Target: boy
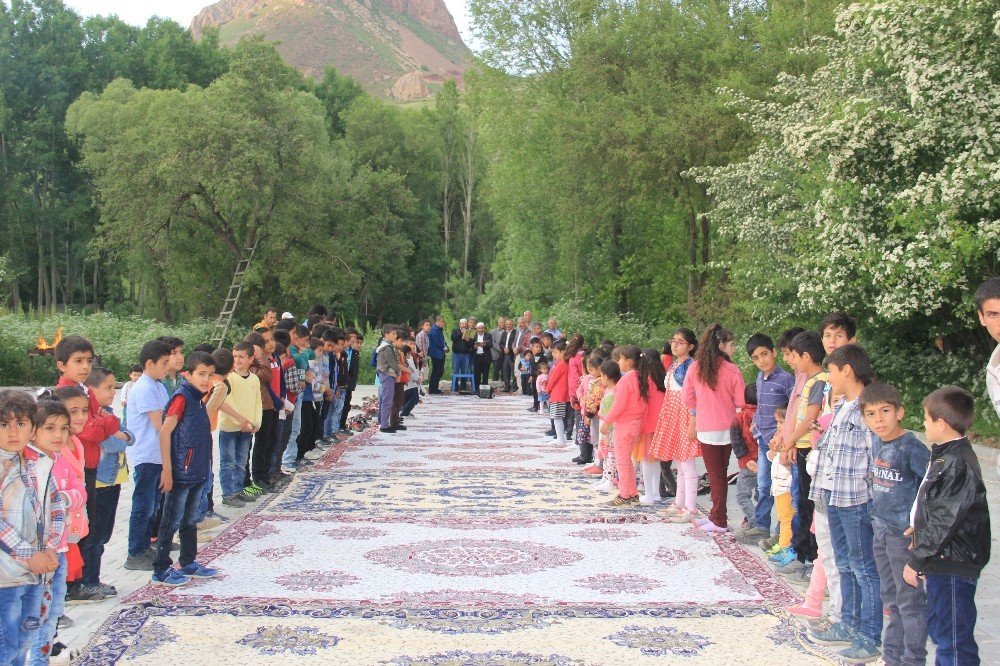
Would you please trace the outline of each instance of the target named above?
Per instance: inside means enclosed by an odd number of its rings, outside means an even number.
[[[254,345],[242,340],[232,348],[233,362],[233,371],[227,376],[230,392],[224,403],[241,416],[237,419],[221,410],[219,417],[220,484],[225,505],[239,508],[250,502],[256,501],[256,497],[244,491],[245,467],[248,458],[252,436],[260,427],[263,412],[260,381],[250,370],[254,354]]]
[[[863,419],[859,402],[861,391],[874,380],[874,373],[868,353],[858,345],[848,344],[835,350],[828,359],[830,391],[845,398],[836,408],[831,425],[818,444],[814,453],[816,465],[809,496],[827,517],[841,589],[841,620],[825,630],[809,633],[814,641],[826,645],[850,644],[839,655],[846,663],[866,663],[880,658],[883,613],[878,574],[873,548],[872,503],[872,485],[869,473],[872,462],[873,436]]]
[[[786,548],[790,546],[792,538],[792,521],[794,514],[794,508],[791,491],[791,487],[793,480],[790,464],[780,462],[780,452],[777,447],[777,440],[772,440],[769,449],[766,454],[770,464],[770,475],[769,490],[772,495],[776,509],[779,526],[776,543],[782,547]],[[781,428],[786,418],[787,412],[787,406],[779,406],[774,411],[777,427]],[[821,605],[822,597],[817,601]],[[819,617],[818,612],[814,617]]]
[[[193,578],[213,578],[217,572],[198,563],[195,559],[197,552],[197,516],[203,490],[211,463],[212,437],[210,421],[203,398],[212,387],[212,378],[215,366],[212,356],[204,352],[192,352],[186,363],[187,377],[170,399],[159,435],[159,442],[162,464],[160,487],[164,493],[163,508],[151,581],[155,585],[177,586],[186,584]],[[170,551],[174,535],[180,528],[180,570],[173,569]]]
[[[169,397],[173,394],[179,386],[183,379],[180,375],[185,366],[184,353],[184,340],[173,336],[162,336],[155,339],[166,344],[170,349],[170,359],[166,377],[161,382],[167,390]]]
[[[305,454],[314,449],[317,437],[320,433],[322,409],[325,395],[328,389],[328,379],[329,367],[326,349],[327,345],[321,338],[310,338],[309,345],[313,353],[313,358],[308,364],[312,379],[310,386],[306,388],[301,419],[301,428],[296,442],[297,454],[295,460],[296,465],[307,466],[312,464],[311,460],[306,459]]]
[[[260,428],[255,432],[252,445],[251,459],[248,463],[244,481],[244,491],[257,497],[272,491],[268,481],[277,432],[279,410],[283,408],[283,400],[281,396],[281,378],[280,365],[273,356],[275,345],[273,334],[269,329],[253,331],[243,339],[254,346],[254,354],[249,370],[259,378],[262,409]]]
[[[754,527],[756,507],[753,495],[759,490],[757,477],[759,469],[758,461],[759,455],[757,440],[751,430],[758,408],[758,396],[755,384],[748,384],[744,390],[744,397],[746,405],[736,416],[736,423],[731,429],[732,450],[738,461],[739,472],[737,478],[737,502],[744,514],[743,528],[740,533],[744,535]],[[753,536],[759,536],[765,532],[759,531]]]
[[[837,349],[848,344],[856,343],[857,325],[856,320],[845,313],[837,311],[828,315],[821,321],[820,328],[824,349],[828,355]]]
[[[383,338],[376,350],[376,369],[379,381],[379,419],[380,431],[386,433],[394,433],[398,430],[392,427],[390,422],[395,392],[396,379],[399,374],[398,358],[395,348],[395,343],[397,336],[397,329],[389,323],[382,328]]]
[[[44,586],[41,576],[54,573],[59,565],[58,551],[65,526],[65,507],[56,484],[46,482],[51,476],[51,464],[46,468],[39,467],[44,462],[25,455],[25,449],[34,432],[33,419],[36,409],[35,400],[26,392],[15,389],[0,390],[0,611],[0,664],[22,663],[41,625],[40,617]],[[42,514],[24,510],[35,503],[35,497]]]
[[[991,536],[988,503],[979,462],[965,434],[974,420],[974,396],[960,387],[948,386],[930,393],[923,402],[925,431],[932,447],[928,469],[917,495],[911,517],[912,550],[903,572],[905,583],[917,588],[921,575],[925,582],[927,598],[927,631],[936,648],[936,664],[980,664],[979,653],[974,634],[976,615],[975,594],[979,576],[990,558]]]
[[[353,394],[357,386],[360,368],[360,356],[362,337],[355,329],[347,329],[347,341],[344,351],[345,362],[347,370],[347,382],[343,408],[339,424],[339,433],[348,436],[352,434],[347,426]]]
[[[531,387],[530,385],[533,354],[529,348],[521,353],[521,358],[519,363],[520,383],[522,395],[531,396]]]
[[[910,539],[903,535],[909,527],[911,509],[930,458],[930,452],[913,433],[904,430],[899,424],[906,414],[897,388],[875,381],[861,392],[859,403],[865,422],[875,435],[872,462],[874,554],[879,574],[881,600],[889,615],[883,641],[883,659],[888,666],[924,664],[926,660],[926,645],[925,594],[922,586],[912,587],[903,581],[903,569],[909,558]]]
[[[778,431],[775,413],[776,408],[789,404],[796,379],[777,364],[774,343],[767,335],[758,332],[748,340],[746,347],[749,356],[759,371],[755,383],[757,402],[757,408],[752,422],[751,433],[755,439],[758,455],[756,463],[758,499],[753,518],[748,526],[737,534],[737,538],[744,543],[753,543],[770,534],[771,517],[774,501],[770,491],[771,474],[770,469],[771,463],[768,457],[769,444]]]
[[[154,340],[144,344],[140,351],[139,359],[144,371],[132,390],[126,411],[130,429],[135,439],[134,444],[126,450],[127,461],[132,470],[134,485],[128,537],[128,555],[124,567],[130,570],[152,571],[154,554],[150,545],[153,536],[154,516],[158,502],[160,476],[162,472],[162,461],[159,444],[159,433],[162,426],[163,411],[169,398],[166,387],[161,383],[166,378],[171,358],[171,347],[158,340]]]
[[[123,416],[122,427],[126,427],[126,422],[124,419],[124,414],[128,400],[128,396],[136,381],[138,380],[142,373],[142,366],[138,364],[133,364],[130,369],[129,377],[129,381],[125,383],[122,387],[120,395],[120,403]]]
[[[288,474],[294,473],[297,454],[297,439],[301,431],[302,423],[302,411],[305,400],[306,387],[311,385],[313,379],[309,370],[309,363],[313,356],[308,329],[302,325],[297,325],[290,332],[290,341],[289,352],[294,362],[295,368],[286,372],[286,385],[290,392],[296,392],[296,398],[293,402],[294,408],[291,419],[291,423],[286,425],[286,432],[282,438],[283,453],[280,458],[281,464],[281,471]]]
[[[394,391],[392,408],[390,416],[390,426],[398,431],[404,431],[408,428],[402,423],[401,413],[405,396],[405,390],[409,375],[402,349],[410,338],[409,331],[407,327],[397,327],[396,336],[393,346],[396,353],[399,372],[396,378],[396,385]]]

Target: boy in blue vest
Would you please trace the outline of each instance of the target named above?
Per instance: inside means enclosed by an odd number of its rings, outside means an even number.
[[[160,488],[165,493],[151,581],[155,585],[179,586],[188,583],[191,578],[213,578],[218,571],[203,566],[195,560],[197,553],[197,527],[198,511],[204,485],[208,477],[213,442],[209,417],[202,398],[211,389],[215,363],[211,355],[205,352],[194,352],[187,359],[186,366],[188,381],[180,384],[168,404],[159,438],[162,461]],[[180,569],[171,568],[170,546],[178,529],[180,534]]]

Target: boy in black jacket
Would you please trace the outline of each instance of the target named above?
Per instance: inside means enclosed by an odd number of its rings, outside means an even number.
[[[925,580],[927,599],[927,631],[936,646],[936,664],[980,664],[978,646],[974,637],[976,610],[974,598],[979,576],[990,557],[990,520],[985,488],[979,462],[965,434],[974,419],[974,399],[971,393],[959,387],[948,386],[932,392],[923,402],[927,438],[933,445],[927,472],[918,492],[912,515],[912,547],[909,562],[904,569],[904,581],[915,588],[921,576]]]

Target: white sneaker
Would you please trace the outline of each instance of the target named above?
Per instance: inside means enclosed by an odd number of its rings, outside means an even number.
[[[644,495],[639,497],[639,503],[643,505],[654,505],[659,503],[660,499],[659,497],[653,498],[649,498]]]
[[[602,480],[599,484],[595,486],[595,489],[602,492],[610,492],[616,490],[616,487],[608,480]]]
[[[324,455],[324,451],[317,449],[313,449],[305,454],[304,457],[309,460],[318,460]]]
[[[281,466],[281,467],[281,471],[286,474],[293,475],[298,471],[293,467],[283,466]]]

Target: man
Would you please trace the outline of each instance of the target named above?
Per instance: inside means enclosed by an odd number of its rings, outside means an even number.
[[[516,338],[517,332],[514,328],[513,324],[513,320],[508,318],[504,323],[505,328],[502,332],[498,343],[500,350],[501,375],[503,380],[505,392],[512,393],[516,388],[516,377],[515,368],[518,352],[516,344]]]
[[[452,374],[471,374],[471,366],[470,347],[467,342],[466,338],[466,334],[468,327],[468,319],[461,319],[457,328],[453,330],[451,335],[453,359]],[[462,386],[467,384],[466,380],[460,380]]]
[[[521,353],[526,350],[530,349],[530,328],[526,325],[524,317],[519,317],[517,321],[515,344],[518,353]]]
[[[429,380],[429,393],[433,395],[441,394],[439,384],[444,372],[445,357],[448,350],[444,335],[445,319],[439,315],[435,319],[435,323],[430,329],[428,335],[429,341],[428,354],[430,358],[432,367]]]
[[[503,363],[503,349],[501,345],[501,337],[505,330],[505,318],[501,316],[498,320],[497,327],[490,332],[491,341],[493,342],[491,350],[493,370],[493,381],[499,381],[500,375]]]
[[[554,340],[560,340],[563,336],[562,332],[558,329],[557,322],[555,318],[550,318],[548,321],[548,328],[544,332],[551,334]]]
[[[530,310],[526,310],[523,314],[524,323],[526,327],[530,330],[532,326],[532,314]]]
[[[981,284],[974,295],[979,318],[981,325],[985,327],[994,341],[1000,343],[1000,277],[991,277]],[[986,368],[988,393],[995,410],[1000,416],[1000,345],[998,345],[991,356]],[[997,460],[997,471],[1000,475],[1000,456]]]
[[[475,381],[477,386],[489,385],[489,373],[492,360],[492,338],[487,332],[484,322],[477,322],[475,334],[472,340],[472,355],[474,360],[475,374]]]
[[[272,307],[267,309],[264,316],[260,322],[256,324],[253,328],[265,328],[269,330],[273,330],[278,322],[278,312],[276,308]]]

